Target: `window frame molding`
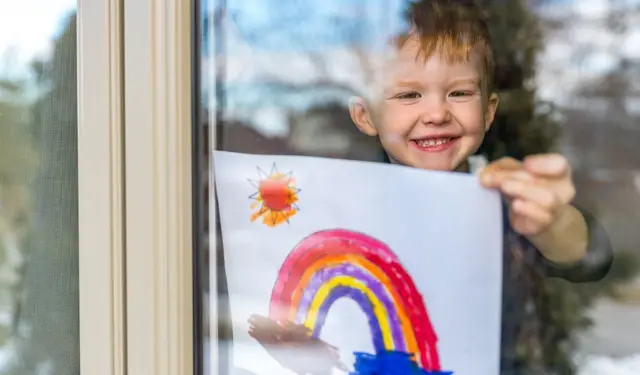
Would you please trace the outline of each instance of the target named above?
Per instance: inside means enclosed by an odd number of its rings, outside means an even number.
[[[105,375],[126,375],[126,347],[125,292],[124,213],[123,117],[122,10],[122,0],[79,0],[77,7],[77,34],[78,144],[78,185],[79,281],[80,369],[82,374]]]
[[[124,88],[124,149],[126,209],[126,262],[127,369],[129,374],[184,375],[194,372],[193,318],[192,165],[192,42],[192,1],[170,0],[136,0],[124,2]]]

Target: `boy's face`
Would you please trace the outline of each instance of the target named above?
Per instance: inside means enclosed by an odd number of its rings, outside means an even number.
[[[439,52],[426,59],[417,58],[419,51],[418,43],[409,41],[399,50],[386,67],[381,98],[373,103],[352,102],[350,109],[353,120],[360,130],[369,135],[378,136],[390,159],[397,163],[422,169],[451,171],[460,168],[479,147],[493,119],[498,102],[496,94],[488,97],[482,83],[483,66],[481,53],[477,51],[472,52],[469,61],[451,64]]]

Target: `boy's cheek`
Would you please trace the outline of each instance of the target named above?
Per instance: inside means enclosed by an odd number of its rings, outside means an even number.
[[[405,147],[406,141],[404,137],[398,134],[394,133],[380,133],[380,136],[384,149],[390,151],[396,150],[401,147]]]

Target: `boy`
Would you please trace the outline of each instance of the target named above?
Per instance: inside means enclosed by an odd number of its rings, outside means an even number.
[[[479,8],[470,1],[425,0],[412,3],[409,12],[412,30],[394,41],[394,55],[385,64],[381,90],[368,99],[351,98],[350,111],[353,122],[365,134],[378,137],[386,153],[389,162],[422,169],[469,172],[468,158],[478,150],[494,118],[499,98],[491,90],[493,62],[490,34]],[[553,276],[575,281],[597,281],[606,274],[612,261],[612,252],[606,234],[593,220],[570,204],[575,192],[568,161],[560,155],[546,154],[528,157],[522,162],[506,157],[490,164],[478,174],[484,187],[500,190],[505,199],[505,251],[501,374],[531,373],[532,369],[518,364],[515,347],[523,330],[521,326],[525,317],[526,297],[532,293],[537,275]]]

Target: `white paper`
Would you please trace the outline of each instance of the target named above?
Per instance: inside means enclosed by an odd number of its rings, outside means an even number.
[[[494,375],[499,373],[502,282],[502,221],[499,194],[480,187],[476,176],[420,170],[392,165],[306,157],[249,155],[215,151],[213,156],[215,181],[218,196],[234,338],[232,360],[234,368],[260,375],[296,374],[283,366],[249,334],[248,318],[254,314],[269,316],[270,301],[282,266],[290,252],[309,236],[321,231],[344,230],[347,236],[353,234],[353,249],[360,249],[363,234],[386,246],[393,252],[421,295],[431,326],[437,336],[436,350],[441,371],[451,371],[456,375]],[[355,352],[374,353],[373,337],[367,317],[353,298],[342,297],[329,307],[325,323],[319,334],[321,340],[338,348],[341,362],[352,372]],[[274,169],[295,179],[298,212],[276,227],[267,226],[260,220],[250,222],[259,182],[271,173]],[[390,292],[388,284],[377,285],[377,280],[398,280],[379,270],[367,286],[387,286],[388,303],[380,316],[390,318],[411,315],[401,308],[408,293]],[[396,349],[412,340],[405,333],[404,340],[393,340],[392,329],[382,330],[383,342]],[[380,293],[356,292],[370,301]],[[386,325],[383,318],[378,326],[402,328],[399,324]],[[433,365],[433,349],[425,348]],[[332,235],[341,236],[340,231],[328,233],[329,243]],[[357,278],[353,266],[348,274]],[[331,371],[336,374],[346,372],[335,368]],[[331,291],[328,280],[323,291]],[[319,291],[314,302],[322,301]],[[313,288],[298,290],[299,295]],[[302,314],[301,323],[310,316]],[[304,352],[295,357],[303,358]]]

